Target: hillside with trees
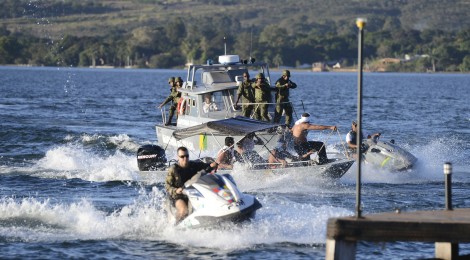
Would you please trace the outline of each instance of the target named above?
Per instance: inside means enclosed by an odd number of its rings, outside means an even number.
[[[354,66],[357,62],[357,29],[354,22],[357,17],[367,18],[364,55],[371,68],[383,66],[383,58],[392,58],[401,62],[386,65],[384,71],[459,71],[466,72],[470,70],[470,22],[467,18],[470,5],[468,0],[389,0],[385,1],[367,0],[270,0],[193,0],[120,0],[91,1],[53,0],[27,1],[23,0],[4,0],[0,5],[0,64],[25,64],[43,66],[81,66],[102,65],[119,67],[130,66],[145,68],[166,68],[181,67],[188,62],[203,63],[208,59],[216,60],[217,56],[224,53],[224,41],[227,45],[227,52],[246,58],[251,57],[269,62],[272,67],[283,66],[299,67],[303,64],[338,62],[343,66]]]

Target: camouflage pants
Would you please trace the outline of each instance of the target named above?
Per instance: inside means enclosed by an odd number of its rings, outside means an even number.
[[[253,113],[254,105],[243,105],[242,108],[242,115],[245,117],[251,117],[252,113]]]
[[[267,103],[265,104],[260,104],[256,105],[255,110],[254,119],[265,121],[270,121],[268,114],[268,105]]]
[[[285,101],[283,101],[277,103],[274,118],[274,123],[278,123],[280,122],[283,111],[285,111],[285,124],[289,126],[291,125],[292,121],[292,117],[293,109],[291,103],[281,103]]]

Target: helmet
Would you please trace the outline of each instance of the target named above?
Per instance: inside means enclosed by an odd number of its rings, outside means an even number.
[[[284,76],[286,76],[290,77],[290,71],[288,70],[284,70],[282,74]]]
[[[262,73],[258,73],[256,77],[257,79],[262,78],[260,79],[264,79],[264,74]]]
[[[168,79],[168,83],[174,82],[175,81],[175,77],[171,77]]]

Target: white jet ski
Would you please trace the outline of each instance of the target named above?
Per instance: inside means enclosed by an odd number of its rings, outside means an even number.
[[[256,210],[262,207],[261,203],[253,195],[245,194],[239,191],[232,177],[228,174],[218,175],[220,174],[207,174],[202,170],[185,183],[184,194],[188,196],[188,202],[189,215],[184,219],[175,225],[179,228],[187,228],[206,227],[226,221],[239,222],[254,218]],[[170,218],[175,219],[176,209],[168,199],[167,204],[167,210]]]
[[[371,139],[367,139],[363,142],[365,151],[363,154],[364,161],[373,165],[387,170],[394,171],[402,171],[411,168],[417,162],[417,158],[409,152],[395,144],[394,139],[389,142],[381,141],[377,138],[374,140],[372,137]]]

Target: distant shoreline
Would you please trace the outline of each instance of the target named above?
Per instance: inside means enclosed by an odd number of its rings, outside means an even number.
[[[20,67],[43,68],[66,68],[89,69],[107,69],[105,70],[114,69],[140,69],[144,70],[151,69],[163,69],[161,70],[170,69],[175,69],[186,70],[186,67],[166,68],[132,68],[120,67],[108,66],[82,67],[60,66],[44,66],[40,65],[20,64],[0,64],[0,67]],[[314,71],[311,69],[287,68],[270,68],[270,71],[277,72],[281,72],[286,69],[295,72],[300,72],[323,73],[356,73],[358,69],[351,68],[335,69],[324,71]],[[363,72],[368,73],[409,73],[432,74],[470,74],[470,72],[445,72],[441,71],[437,72],[417,72],[409,71],[405,72],[395,71],[377,71],[363,70]]]

